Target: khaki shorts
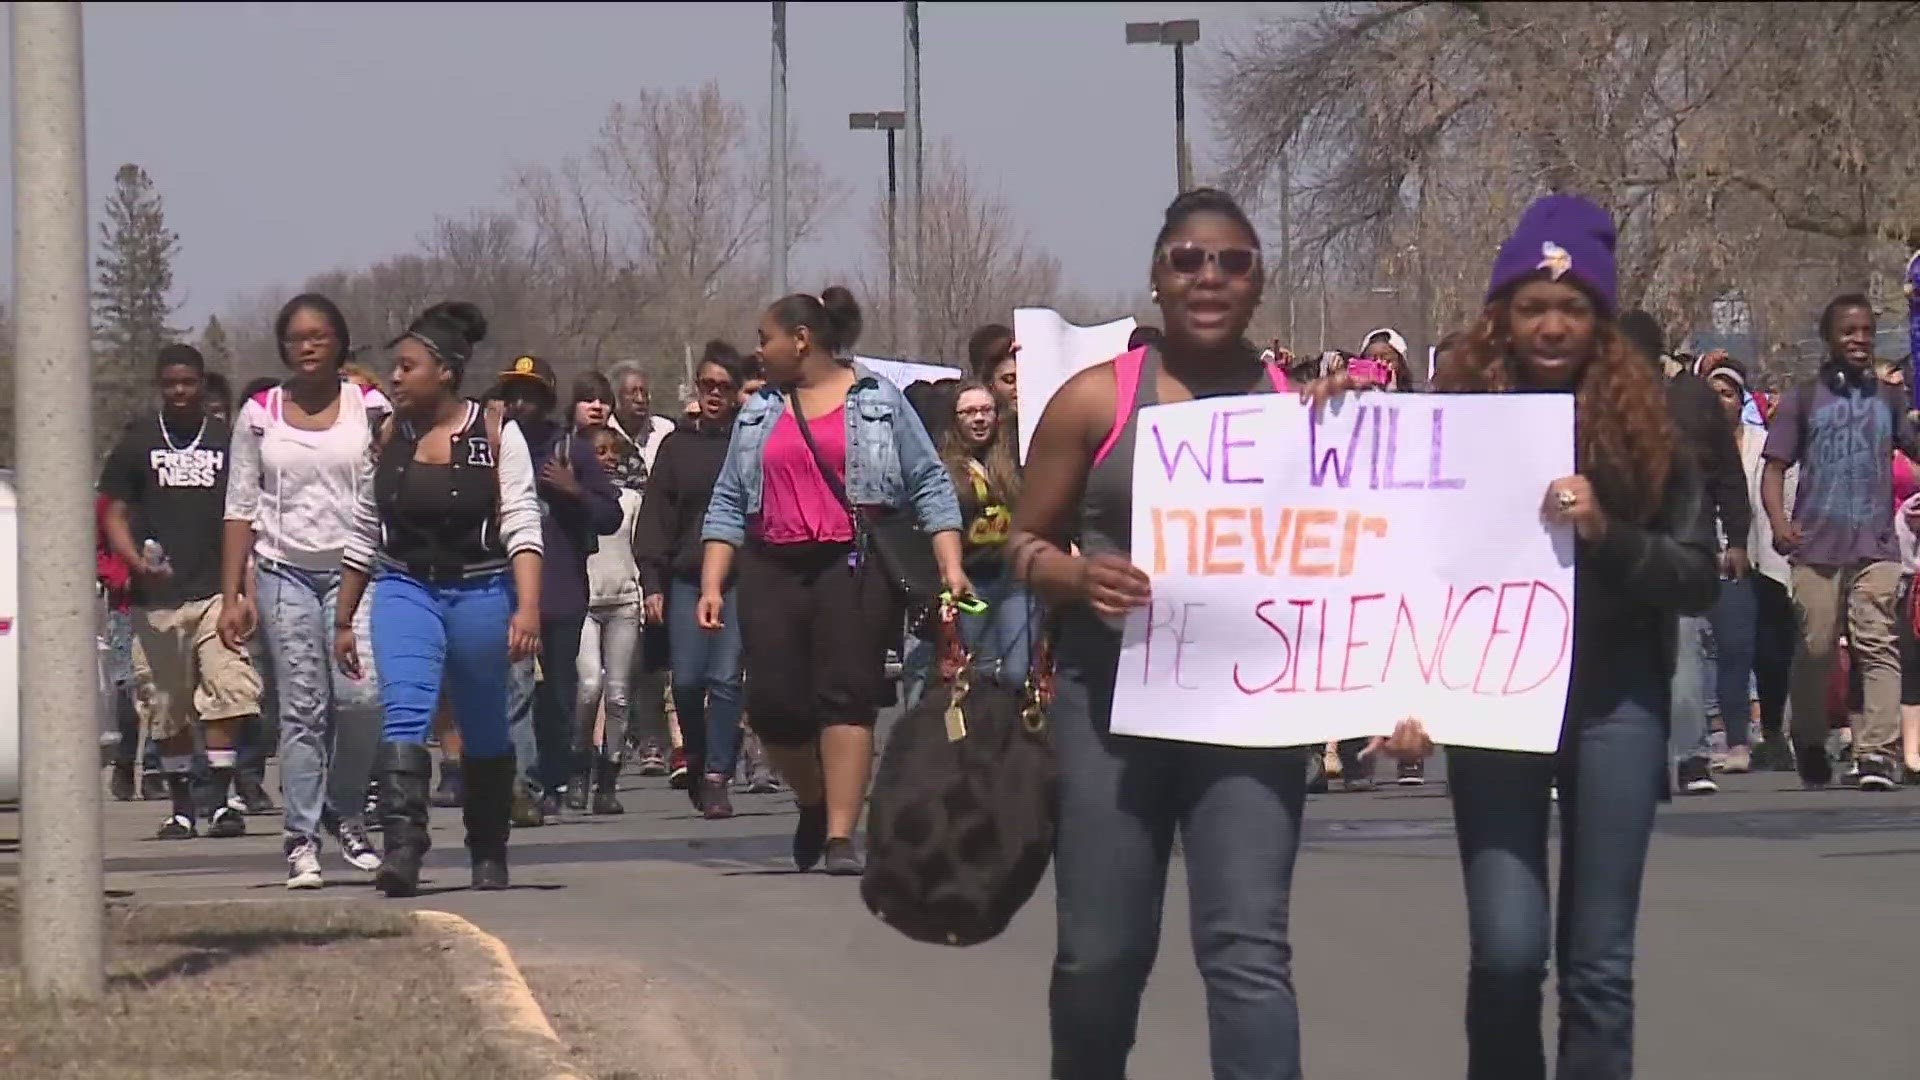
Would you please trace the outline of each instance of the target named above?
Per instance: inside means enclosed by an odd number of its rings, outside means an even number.
[[[134,609],[136,707],[153,740],[165,740],[190,731],[195,723],[251,717],[259,713],[262,684],[247,654],[229,649],[218,639],[217,626],[222,600],[217,596],[168,608]]]

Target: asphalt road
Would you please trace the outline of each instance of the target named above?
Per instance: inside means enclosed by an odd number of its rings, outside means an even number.
[[[966,951],[918,945],[894,935],[863,910],[855,882],[792,873],[786,854],[792,819],[788,796],[738,796],[735,821],[708,824],[661,781],[626,778],[628,814],[517,832],[512,847],[516,889],[498,894],[469,894],[457,811],[437,811],[425,905],[460,912],[504,938],[541,988],[558,973],[570,980],[560,1012],[602,1011],[597,1028],[686,1032],[719,1063],[702,1073],[677,1073],[643,1041],[586,1047],[602,1078],[679,1075],[810,1080],[994,1080],[1044,1076],[1047,1052],[1045,993],[1054,934],[1048,886],[1000,940]],[[1920,789],[1873,796],[1843,789],[1804,794],[1790,775],[1764,774],[1735,779],[1721,795],[1681,800],[1661,813],[1643,907],[1639,970],[1639,1076],[1797,1080],[1829,1074],[1864,1080],[1920,1076]],[[1460,1075],[1465,1060],[1460,1017],[1465,956],[1464,913],[1443,784],[1425,788],[1313,797],[1294,901],[1296,964],[1310,1077],[1343,1080]],[[149,899],[277,896],[284,874],[272,819],[255,819],[248,838],[171,843],[149,840],[159,806],[109,803],[109,886]],[[1141,1080],[1184,1080],[1205,1075],[1204,1004],[1187,940],[1183,880],[1175,868],[1158,968],[1146,999],[1132,1075]],[[327,895],[376,895],[329,850]],[[0,879],[12,875],[18,816],[0,811]]]

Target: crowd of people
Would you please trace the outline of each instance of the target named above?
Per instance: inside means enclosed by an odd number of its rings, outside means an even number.
[[[656,414],[643,366],[581,373],[564,402],[548,359],[516,355],[467,397],[487,322],[470,303],[435,304],[388,345],[389,379],[355,369],[347,321],[323,295],[294,297],[274,323],[285,376],[243,389],[238,412],[194,348],[171,344],[155,358],[158,411],[131,424],[101,473],[101,571],[130,632],[128,721],[144,727],[169,809],[160,837],[234,836],[273,806],[261,770],[278,756],[289,888],[319,887],[324,840],[392,896],[416,891],[432,805],[461,807],[475,888],[505,888],[509,830],[576,814],[618,814],[622,767],[668,777],[706,818],[730,817],[735,789],[793,791],[795,865],[855,876],[879,710],[898,695],[909,708],[946,669],[936,658],[951,644],[983,675],[1019,687],[1051,663],[1050,737],[1059,768],[1052,1076],[1069,1080],[1122,1077],[1156,944],[1172,839],[1182,836],[1217,1078],[1298,1077],[1301,1052],[1286,927],[1305,796],[1334,778],[1365,791],[1386,761],[1397,784],[1422,784],[1432,746],[1416,717],[1374,737],[1314,748],[1238,748],[1116,737],[1108,729],[1124,615],[1149,603],[1153,583],[1131,560],[1133,437],[1141,408],[1217,395],[1298,392],[1314,408],[1338,394],[1418,390],[1405,338],[1391,327],[1309,360],[1247,340],[1265,278],[1258,232],[1229,196],[1198,189],[1170,205],[1147,264],[1161,325],[1139,330],[1125,355],[1072,376],[1036,418],[1027,462],[1018,455],[1018,342],[999,324],[972,334],[964,377],[900,388],[853,358],[862,314],[847,289],[784,296],[763,310],[751,354],[710,343],[677,416]],[[1549,958],[1559,963],[1559,1077],[1631,1073],[1634,924],[1656,804],[1671,793],[1711,794],[1724,773],[1791,768],[1809,788],[1832,784],[1841,750],[1849,784],[1869,793],[1920,777],[1920,609],[1913,586],[1920,515],[1920,436],[1899,368],[1875,362],[1873,306],[1861,295],[1835,297],[1818,320],[1827,355],[1815,379],[1774,392],[1732,357],[1671,354],[1657,319],[1618,307],[1612,221],[1584,199],[1552,195],[1530,206],[1494,260],[1482,313],[1438,344],[1426,391],[1572,394],[1576,471],[1541,492],[1541,516],[1576,535],[1573,670],[1557,756],[1453,748],[1447,765],[1468,905],[1470,1077],[1545,1077],[1539,1013]],[[873,556],[872,535],[888,520],[908,520],[930,544],[944,600],[913,610]],[[1557,916],[1545,887],[1553,803],[1563,846]],[[111,781],[118,798],[135,792],[131,737]]]
[[[959,630],[994,677],[1025,679],[1025,593],[994,557],[1007,538],[1020,474],[1012,449],[1012,337],[945,417],[921,416],[897,387],[850,360],[862,317],[851,293],[789,296],[768,309],[751,355],[715,340],[701,354],[683,411],[655,413],[646,368],[635,362],[578,374],[564,399],[549,360],[520,354],[469,398],[467,371],[487,333],[484,313],[460,301],[433,306],[385,347],[393,364],[386,380],[358,364],[344,313],[321,294],[293,297],[274,322],[284,376],[247,385],[238,397],[191,345],[168,345],[155,359],[158,410],[130,424],[101,472],[99,564],[118,664],[122,738],[109,785],[116,797],[167,801],[161,839],[243,836],[248,816],[281,812],[289,888],[321,887],[325,844],[392,894],[416,889],[431,805],[463,809],[476,887],[505,884],[505,832],[574,814],[619,815],[622,769],[668,778],[706,819],[731,818],[734,794],[792,790],[802,810],[795,858],[846,875],[862,869],[855,834],[874,754],[873,725],[907,642],[901,605],[856,555],[856,518],[890,507],[914,514],[934,535],[950,594],[984,597],[989,615],[967,615]],[[268,760],[278,759],[282,807],[265,789]]]

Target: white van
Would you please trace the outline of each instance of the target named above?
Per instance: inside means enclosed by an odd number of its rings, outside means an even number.
[[[19,800],[20,763],[19,639],[22,631],[19,619],[19,521],[17,497],[11,470],[0,470],[0,804]],[[97,636],[95,692],[96,709],[103,751],[109,751],[118,743],[104,661],[105,643]],[[105,604],[101,599],[98,608],[102,636],[105,624]]]

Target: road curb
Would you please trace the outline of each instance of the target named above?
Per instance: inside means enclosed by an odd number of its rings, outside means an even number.
[[[411,916],[444,944],[462,991],[483,1015],[483,1037],[495,1042],[504,1053],[523,1066],[524,1075],[545,1080],[592,1080],[570,1063],[567,1049],[544,1013],[505,944],[458,914],[434,910],[415,910]]]

